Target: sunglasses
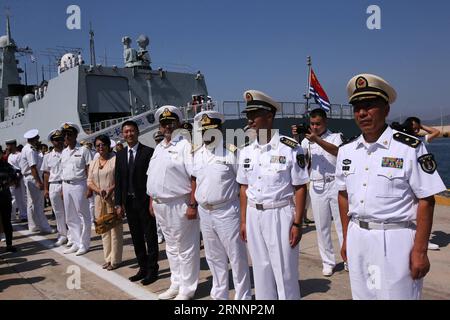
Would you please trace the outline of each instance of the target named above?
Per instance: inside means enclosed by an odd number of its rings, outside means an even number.
[[[176,126],[177,122],[178,121],[173,120],[169,120],[167,121],[162,121],[160,122],[160,126],[163,127],[169,126],[172,127]]]

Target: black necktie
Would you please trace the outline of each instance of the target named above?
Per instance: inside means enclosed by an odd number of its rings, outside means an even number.
[[[134,158],[133,151],[131,148],[129,151],[128,170],[128,190],[129,194],[134,194],[133,176],[134,166]]]

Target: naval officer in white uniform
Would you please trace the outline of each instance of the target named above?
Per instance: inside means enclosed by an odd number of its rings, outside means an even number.
[[[181,135],[174,131],[180,127],[182,119],[182,115],[179,109],[173,106],[163,106],[156,111],[155,118],[160,122],[160,131],[166,136],[156,147],[148,168],[147,194],[151,197],[150,206],[150,212],[154,212],[157,221],[160,225],[166,242],[166,252],[169,262],[171,274],[171,285],[167,291],[159,295],[159,299],[168,299],[185,300],[192,299],[197,288],[200,268],[200,235],[199,220],[197,214],[197,205],[194,195],[192,175],[192,145]]]
[[[50,141],[54,147],[52,151],[44,155],[44,157],[41,169],[44,174],[44,196],[49,198],[56,218],[57,229],[59,236],[54,246],[60,246],[68,242],[67,234],[66,217],[64,207],[62,184],[62,178],[61,155],[64,148],[64,138],[60,129],[55,129],[50,132],[48,136],[48,141]]]
[[[22,175],[17,179],[16,183],[10,186],[10,190],[12,197],[12,213],[15,218],[15,212],[17,207],[19,214],[19,219],[23,222],[27,221],[26,189]],[[17,148],[17,141],[14,139],[5,141],[7,151],[9,151],[8,162],[15,170],[20,171],[20,162],[21,152]]]
[[[392,86],[380,77],[370,74],[360,74],[355,76],[348,82],[347,89],[349,100],[354,108],[355,121],[363,133],[351,142],[340,147],[337,159],[336,175],[339,192],[339,206],[343,228],[344,240],[341,252],[343,257],[348,263],[352,295],[354,299],[420,299],[424,279],[430,268],[430,264],[427,255],[428,241],[432,225],[434,205],[434,195],[446,189],[436,170],[437,166],[433,155],[428,153],[424,145],[420,140],[392,129],[385,122],[390,110],[390,105],[396,100],[396,93]]]
[[[27,193],[27,203],[28,225],[29,230],[33,232],[40,231],[43,233],[51,233],[53,232],[44,213],[44,195],[43,190],[44,186],[41,177],[41,172],[40,170],[42,162],[37,148],[39,144],[39,132],[36,128],[28,131],[24,134],[24,138],[27,139],[27,143],[22,150],[21,156],[19,162]]]
[[[64,137],[64,141],[67,146],[62,152],[61,157],[63,189],[64,206],[66,214],[66,220],[72,244],[70,248],[64,251],[64,253],[76,253],[76,255],[83,255],[90,249],[91,224],[91,218],[89,208],[89,203],[87,197],[87,183],[88,167],[92,157],[91,152],[85,147],[80,145],[76,140],[80,128],[75,124],[68,122],[62,124],[60,129]]]
[[[198,209],[206,259],[213,277],[213,283],[210,295],[213,300],[229,300],[229,294],[228,259],[231,266],[235,291],[235,300],[249,300],[252,296],[250,282],[250,277],[246,246],[244,242],[239,236],[240,226],[239,193],[239,186],[236,181],[237,167],[236,153],[238,149],[233,145],[224,145],[223,136],[220,130],[224,121],[224,116],[216,111],[205,111],[196,115],[194,120],[203,137],[201,145],[194,151],[194,165],[193,176],[196,183],[195,198],[199,205]]]
[[[256,299],[270,299],[291,300],[300,298],[298,266],[299,250],[298,244],[301,238],[301,227],[306,197],[306,184],[309,180],[306,168],[305,157],[299,144],[293,139],[279,135],[277,130],[272,129],[273,122],[276,112],[280,110],[280,105],[264,93],[254,90],[244,92],[244,97],[247,102],[246,113],[250,128],[255,129],[257,133],[257,139],[242,150],[239,156],[239,167],[236,181],[240,184],[241,218],[241,237],[248,242],[248,249],[252,260]]]
[[[310,111],[309,131],[302,140],[301,145],[306,157],[310,180],[309,188],[309,192],[316,230],[319,251],[322,261],[322,274],[325,276],[332,276],[336,263],[331,233],[333,220],[339,242],[339,249],[342,245],[342,227],[340,219],[337,198],[338,191],[335,185],[335,180],[336,158],[338,152],[338,148],[343,142],[341,134],[331,132],[327,127],[327,114],[323,109],[319,108]],[[292,132],[296,134],[296,125]]]

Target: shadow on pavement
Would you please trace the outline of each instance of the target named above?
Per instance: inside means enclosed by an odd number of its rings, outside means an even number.
[[[299,282],[301,294],[301,297],[304,298],[313,293],[318,293],[316,292],[324,293],[330,290],[330,287],[331,281],[327,279],[308,279],[304,280],[300,280]]]
[[[20,285],[34,284],[45,280],[45,277],[33,277],[31,278],[21,278],[9,279],[0,281],[0,292],[2,292],[11,286]]]
[[[439,245],[440,248],[447,247],[450,243],[450,234],[447,233],[442,231],[434,231],[432,234],[432,238],[429,240],[433,243]]]

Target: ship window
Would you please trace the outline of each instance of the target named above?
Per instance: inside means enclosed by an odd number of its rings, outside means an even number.
[[[130,112],[130,99],[128,81],[126,77],[118,77],[95,75],[89,75],[86,77],[87,91],[87,104],[89,113],[117,113]]]

